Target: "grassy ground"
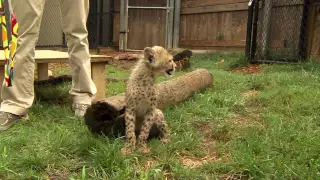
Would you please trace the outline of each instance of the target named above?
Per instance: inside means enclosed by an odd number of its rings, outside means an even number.
[[[240,73],[248,71],[239,69],[245,62],[244,57],[237,55],[217,55],[213,56],[197,56],[192,59],[193,66],[189,71],[198,67],[210,69],[215,78],[214,87],[201,94],[197,94],[184,103],[166,108],[165,114],[173,133],[173,141],[166,145],[154,140],[149,143],[152,149],[149,155],[135,154],[125,157],[120,154],[120,150],[123,145],[123,139],[110,139],[103,137],[96,137],[89,133],[82,119],[74,118],[70,106],[71,100],[67,97],[70,84],[65,84],[52,89],[42,88],[37,90],[38,100],[30,111],[30,120],[19,123],[9,130],[0,134],[0,179],[34,179],[41,178],[64,179],[162,179],[166,177],[170,179],[310,179],[320,179],[320,65],[309,63],[301,65],[265,65],[258,69],[252,69],[257,73],[251,74]],[[114,95],[124,91],[125,87],[123,82],[107,84],[109,95]],[[126,77],[130,74],[113,67],[108,67],[108,77]],[[238,67],[238,71],[231,70]]]

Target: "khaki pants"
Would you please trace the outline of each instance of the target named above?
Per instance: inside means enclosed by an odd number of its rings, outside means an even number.
[[[12,7],[19,24],[18,36],[18,45],[15,58],[14,73],[14,78],[12,83],[12,87],[6,87],[3,82],[1,97],[3,101],[0,110],[18,115],[25,113],[32,106],[34,99],[34,73],[35,65],[34,54],[35,48],[38,38],[43,11],[46,0],[12,0]],[[97,91],[94,83],[91,78],[91,67],[87,35],[86,23],[89,10],[89,0],[59,0],[62,20],[62,27],[67,39],[67,43],[68,47],[73,79],[72,83],[72,87],[69,93],[73,96],[74,103],[87,104],[91,104],[91,100],[93,96]]]

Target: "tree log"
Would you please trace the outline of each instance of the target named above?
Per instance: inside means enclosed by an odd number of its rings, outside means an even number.
[[[94,102],[87,110],[84,116],[85,122],[86,125],[91,132],[95,134],[103,134],[107,136],[117,137],[125,135],[125,123],[124,119],[125,105],[125,95],[126,94],[122,93],[118,95],[105,98],[105,99]],[[168,80],[157,84],[158,92],[158,108],[163,109],[173,104],[178,104],[186,100],[190,97],[195,93],[204,91],[208,88],[212,87],[213,81],[213,77],[209,71],[205,69],[198,69],[188,73],[179,77]],[[154,126],[151,130],[149,138],[158,137],[160,136],[159,130]]]

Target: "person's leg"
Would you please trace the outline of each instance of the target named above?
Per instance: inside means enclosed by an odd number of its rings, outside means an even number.
[[[91,77],[91,66],[89,50],[88,35],[86,24],[89,10],[89,0],[60,0],[60,5],[62,20],[62,27],[67,39],[67,44],[68,46],[73,78],[72,83],[72,87],[69,93],[73,96],[74,107],[75,109],[75,114],[78,116],[83,116],[86,110],[86,107],[91,104],[92,98],[97,91],[94,83]]]
[[[14,12],[17,19],[19,25],[18,34],[18,43],[15,57],[14,72],[14,77],[11,87],[6,87],[4,81],[2,85],[1,97],[3,101],[0,108],[0,130],[5,130],[9,128],[12,124],[26,115],[28,109],[32,106],[34,98],[34,66],[35,68],[34,54],[36,43],[38,39],[39,32],[40,26],[45,0],[12,0],[12,8]]]

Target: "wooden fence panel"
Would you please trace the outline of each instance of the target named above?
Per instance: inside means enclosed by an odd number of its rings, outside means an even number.
[[[246,0],[181,0],[181,7],[183,8],[200,7],[210,6],[217,5],[222,5],[238,3],[247,3],[250,1]]]
[[[311,57],[315,59],[320,60],[320,28],[320,5],[318,5],[316,9],[316,12],[314,26],[312,42],[311,51]]]
[[[232,12],[227,12],[207,13],[201,14],[183,15],[181,16],[180,39],[179,45],[182,46],[209,47],[207,46],[218,47],[245,47],[246,34],[247,18],[247,11],[236,11]]]
[[[181,14],[180,18],[179,47],[198,48],[207,48],[220,49],[226,47],[237,49],[245,49],[246,37],[248,0],[181,0]],[[165,46],[166,18],[166,10],[129,9],[129,16],[128,49],[141,49],[147,46],[156,45],[154,44]],[[299,24],[299,18],[295,18],[297,22],[293,23],[285,23],[278,19],[274,19],[274,15],[281,16],[295,16],[295,12],[293,9],[298,8],[296,12],[301,11],[301,6],[296,6],[302,4],[304,0],[276,0],[273,5],[277,10],[278,14],[272,13],[271,22],[270,37],[272,37],[269,41],[271,48],[282,48],[285,46],[297,46],[299,37],[299,28],[290,26],[290,24]],[[320,18],[319,11],[314,24],[313,36],[311,42],[312,42],[311,53],[313,57],[320,57],[320,36],[318,32],[320,32]],[[114,17],[113,30],[114,28],[113,39],[114,43],[117,47],[119,41],[120,9],[120,1],[114,1]],[[129,0],[129,6],[166,6],[167,0]],[[282,29],[298,29],[294,34],[288,34]]]
[[[114,46],[118,46],[119,42],[119,38],[120,26],[120,0],[115,0],[114,3],[114,12],[113,16],[114,14],[113,22],[114,20],[113,25],[113,40]]]
[[[248,0],[196,0],[192,1],[186,0],[182,0],[181,11],[180,35],[179,46],[184,47],[225,47],[244,48],[245,46],[246,35]]]
[[[145,6],[143,7],[147,6],[150,7],[148,6],[153,7],[165,7],[167,4],[167,0],[129,0],[129,6]]]
[[[166,31],[166,10],[146,9],[129,9],[128,31],[129,29],[128,36],[128,49],[141,50],[148,46],[152,46],[157,45],[165,47]]]

